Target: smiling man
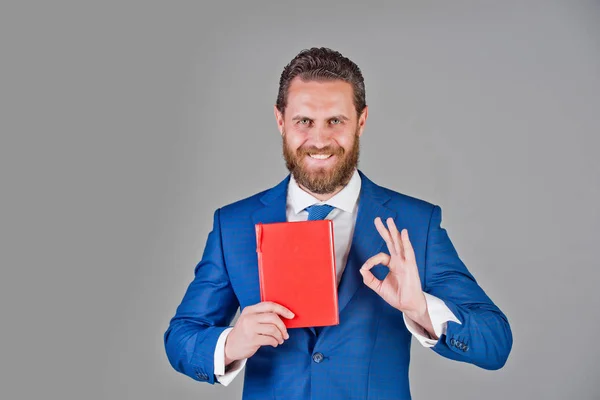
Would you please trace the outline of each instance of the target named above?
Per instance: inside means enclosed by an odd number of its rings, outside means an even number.
[[[299,53],[283,70],[275,110],[275,118],[282,138],[283,154],[289,173],[277,186],[214,211],[214,224],[194,277],[164,336],[168,358],[174,368],[196,380],[227,385],[245,368],[243,399],[410,399],[408,373],[411,337],[415,337],[422,345],[449,359],[470,363],[486,369],[499,369],[505,364],[512,346],[512,334],[506,317],[483,291],[459,257],[441,223],[441,207],[377,185],[358,169],[359,143],[368,117],[363,76],[357,65],[338,52],[325,48],[313,48]],[[286,329],[282,319],[293,318],[293,312],[278,304],[260,301],[254,224],[324,219],[333,219],[340,325],[323,327]],[[229,326],[239,307],[242,313],[233,327]]]
[[[295,76],[287,88],[287,97],[281,96],[275,108],[275,115],[279,129],[283,137],[283,152],[287,167],[300,186],[322,200],[332,197],[346,185],[358,164],[359,150],[359,138],[364,128],[367,116],[367,107],[362,105],[364,112],[358,114],[353,102],[353,87],[348,83],[341,80],[304,81],[301,76]]]

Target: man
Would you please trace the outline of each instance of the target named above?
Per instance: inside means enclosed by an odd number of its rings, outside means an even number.
[[[168,358],[175,369],[197,380],[227,385],[246,366],[243,399],[410,399],[408,372],[411,336],[444,357],[474,364],[486,369],[498,369],[504,365],[512,346],[512,334],[506,317],[485,294],[459,258],[441,222],[441,207],[378,186],[358,170],[359,143],[368,115],[363,76],[356,64],[335,51],[325,48],[313,48],[299,53],[284,69],[274,112],[283,143],[283,154],[290,174],[275,187],[216,210],[213,227],[192,281],[164,337]],[[254,224],[312,219],[333,219],[338,284],[339,326],[287,329],[282,320],[293,317],[293,312],[278,304],[260,301]],[[239,306],[241,313],[233,328],[229,326]]]

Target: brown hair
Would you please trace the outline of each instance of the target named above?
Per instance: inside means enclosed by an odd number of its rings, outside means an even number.
[[[314,48],[302,50],[284,69],[280,77],[279,90],[276,105],[279,111],[284,113],[287,102],[287,96],[290,83],[297,76],[304,81],[319,81],[342,80],[351,84],[353,88],[355,109],[359,115],[364,109],[366,105],[364,80],[360,68],[353,62],[338,52],[328,48],[323,47],[319,48]]]

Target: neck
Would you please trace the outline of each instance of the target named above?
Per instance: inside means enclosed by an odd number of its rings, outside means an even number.
[[[315,193],[312,192],[300,184],[297,185],[303,190],[319,200],[320,201],[325,201],[331,198],[341,191],[342,190],[344,186],[342,185],[337,187],[333,192],[321,194]]]

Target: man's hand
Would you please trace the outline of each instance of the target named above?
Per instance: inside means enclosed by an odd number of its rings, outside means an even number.
[[[255,305],[246,307],[242,312],[234,327],[227,337],[225,344],[225,366],[235,361],[251,357],[262,346],[269,345],[276,347],[289,337],[287,330],[280,316],[290,319],[294,317],[294,314],[286,308],[276,303],[270,302],[262,302]]]
[[[400,234],[392,218],[387,218],[388,230],[378,216],[374,221],[376,228],[385,241],[390,255],[382,252],[368,259],[360,269],[364,283],[378,294],[388,303],[395,308],[401,311],[409,318],[427,330],[432,338],[437,339],[428,313],[426,299],[422,290],[413,248],[409,239],[407,230],[403,229]],[[369,270],[377,264],[383,264],[389,268],[389,272],[383,281],[378,280]]]

